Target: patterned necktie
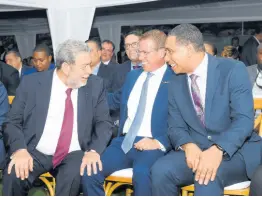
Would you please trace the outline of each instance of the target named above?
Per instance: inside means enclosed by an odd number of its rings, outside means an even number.
[[[133,68],[134,70],[140,68],[142,66],[138,65],[137,65],[133,66]]]
[[[132,147],[135,139],[138,133],[140,126],[141,126],[145,111],[147,96],[149,79],[154,75],[151,73],[147,73],[147,77],[143,85],[140,97],[138,107],[137,105],[137,110],[133,121],[123,141],[121,148],[123,149],[124,153],[127,153]]]
[[[72,90],[73,89],[69,88],[66,91],[67,97],[65,103],[65,108],[63,121],[59,139],[58,142],[55,153],[52,160],[53,165],[53,169],[54,168],[61,163],[61,161],[65,158],[69,151],[73,130],[73,120],[74,116],[73,111],[73,106],[71,98],[71,94]]]
[[[196,113],[200,120],[203,125],[204,127],[205,125],[204,110],[203,105],[201,100],[200,91],[196,81],[198,77],[197,75],[193,74],[191,76],[190,74],[191,82],[191,90],[192,96],[194,103]]]

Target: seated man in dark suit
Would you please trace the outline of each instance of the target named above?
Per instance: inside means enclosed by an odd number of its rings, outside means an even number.
[[[242,61],[244,62],[246,66],[250,66],[256,64],[257,62],[256,54],[258,45],[259,45],[262,40],[262,27],[257,27],[255,30],[255,35],[250,37],[244,44],[242,49],[241,60]]]
[[[261,147],[262,143],[261,138],[253,130],[254,120],[252,90],[245,65],[242,62],[231,59],[219,58],[214,57],[205,53],[202,34],[195,26],[188,24],[183,24],[176,27],[170,32],[166,42],[167,57],[175,73],[169,85],[168,99],[169,103],[168,128],[168,135],[173,148],[168,154],[157,161],[152,168],[152,181],[153,195],[164,196],[166,195],[173,196],[179,195],[180,187],[193,184],[195,185],[195,196],[216,196],[223,195],[224,191],[224,187],[249,180],[257,166],[261,163]]]
[[[36,72],[40,72],[54,69],[55,67],[55,65],[51,63],[52,59],[51,51],[49,47],[47,45],[43,44],[39,44],[34,48],[33,53],[32,60],[34,67],[32,68],[27,69],[27,71],[25,71],[24,75],[28,75]]]
[[[2,82],[0,82],[0,169],[3,169],[5,165],[6,155],[5,148],[3,140],[2,129],[3,123],[5,122],[7,114],[9,110],[9,105],[7,92]]]
[[[107,65],[114,64],[112,65],[116,64],[116,62],[114,58],[114,54],[115,46],[113,42],[109,40],[103,40],[101,44],[101,62],[102,60],[103,64]]]
[[[84,175],[82,181],[84,195],[104,195],[104,190],[103,186],[105,178],[115,171],[127,168],[133,168],[133,182],[135,195],[142,195],[151,196],[151,190],[150,168],[156,160],[164,155],[170,148],[167,136],[167,126],[166,122],[168,113],[167,103],[168,87],[169,80],[173,74],[170,68],[165,64],[165,52],[164,47],[166,36],[164,32],[157,30],[153,30],[145,33],[141,38],[139,45],[140,60],[143,62],[143,68],[137,69],[130,72],[122,89],[120,123],[118,137],[116,137],[102,155],[101,159],[103,166],[103,170],[97,173],[92,173],[89,169]]]
[[[17,87],[18,87],[20,81],[19,76],[19,72],[14,68],[13,67],[2,62],[0,62],[0,80],[4,85],[6,89],[9,96],[15,96]]]
[[[239,41],[239,37],[235,36],[237,37],[233,37],[231,40],[231,45],[235,48],[236,48],[240,56],[241,56],[242,50],[242,46],[240,46]]]
[[[56,195],[73,196],[78,195],[81,177],[85,168],[96,170],[96,165],[101,164],[100,159],[100,155],[106,147],[111,137],[112,131],[112,124],[109,115],[109,111],[106,99],[106,91],[102,79],[92,75],[90,67],[91,61],[90,54],[90,50],[83,41],[67,40],[58,47],[56,57],[57,69],[33,74],[26,77],[22,80],[7,118],[7,121],[3,132],[8,154],[11,160],[4,171],[3,180],[3,195],[26,195],[33,182],[43,173],[50,171],[56,179]]]
[[[14,50],[10,50],[12,51],[8,51],[5,57],[5,60],[7,64],[18,70],[19,74],[20,79],[28,69],[29,69],[31,68],[25,65],[23,65],[21,56],[19,52]]]

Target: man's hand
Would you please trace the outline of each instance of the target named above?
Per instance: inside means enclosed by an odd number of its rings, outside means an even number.
[[[223,156],[223,152],[216,147],[217,146],[213,146],[201,153],[199,163],[195,176],[195,180],[199,182],[199,184],[203,184],[208,185],[209,181],[214,181],[216,176],[217,171],[222,161]]]
[[[192,143],[187,143],[189,144],[184,144],[182,147],[182,148],[185,152],[185,154],[187,165],[190,169],[192,169],[193,172],[195,172],[198,166],[199,162],[200,155],[202,152],[202,151],[196,144]]]
[[[97,175],[97,165],[98,163],[99,170],[102,171],[102,163],[100,159],[100,155],[97,152],[91,151],[87,152],[86,152],[82,160],[82,163],[80,169],[80,175],[83,176],[85,168],[87,168],[87,175],[90,176],[92,175],[92,169],[95,175],[96,173]]]
[[[11,162],[9,163],[8,170],[8,174],[11,174],[12,168],[14,165],[15,167],[15,169],[16,177],[21,179],[22,180],[27,179],[29,176],[29,169],[32,173],[33,169],[33,159],[26,149],[21,149],[19,150],[18,150],[13,154],[11,158]]]
[[[135,148],[141,151],[146,150],[154,150],[159,149],[161,148],[159,142],[156,140],[154,139],[144,138],[142,139],[136,143],[134,145]]]

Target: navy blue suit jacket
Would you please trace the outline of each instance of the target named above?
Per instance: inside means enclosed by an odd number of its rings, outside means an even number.
[[[168,67],[164,75],[156,96],[153,107],[152,113],[151,124],[152,134],[153,138],[158,140],[166,149],[167,151],[170,150],[170,144],[167,135],[167,127],[168,105],[168,84],[170,79],[173,74],[172,70]],[[127,118],[128,110],[127,105],[130,94],[136,82],[140,75],[143,71],[143,69],[137,69],[130,72],[129,73],[126,80],[121,92],[120,111],[119,134],[120,135],[123,131],[123,127],[125,122]],[[113,100],[109,100],[109,105],[114,105]]]
[[[169,128],[168,134],[171,142],[174,149],[178,149],[182,145],[191,142],[197,144],[203,150],[207,149],[214,144],[221,146],[226,152],[229,160],[238,150],[243,157],[246,165],[248,177],[250,177],[255,169],[261,162],[261,138],[253,131],[254,121],[254,116],[252,90],[245,65],[241,62],[230,59],[218,58],[208,55],[208,68],[205,105],[205,127],[201,124],[199,119],[196,114],[191,97],[188,85],[188,77],[186,74],[178,75],[174,75],[169,86],[169,111],[168,124]]]

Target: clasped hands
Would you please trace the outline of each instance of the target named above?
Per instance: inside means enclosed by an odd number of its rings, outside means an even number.
[[[187,166],[195,173],[195,181],[196,181],[201,185],[203,184],[208,185],[209,181],[214,181],[216,176],[217,171],[222,161],[223,156],[223,152],[215,146],[215,145],[204,151],[201,150],[197,145],[192,143],[190,143],[183,145],[182,148],[185,152]]]

